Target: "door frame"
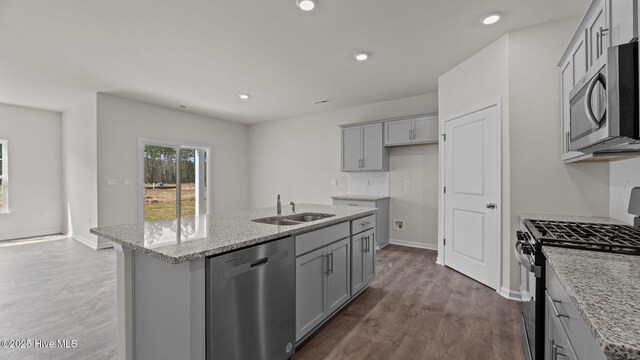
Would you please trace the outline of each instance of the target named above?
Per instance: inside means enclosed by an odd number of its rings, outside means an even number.
[[[201,150],[206,151],[207,160],[205,172],[207,181],[206,184],[206,214],[210,213],[212,199],[211,198],[212,189],[211,182],[211,160],[212,148],[208,145],[185,143],[178,141],[174,141],[158,139],[144,138],[138,137],[137,163],[138,171],[137,187],[138,205],[138,223],[144,223],[144,163],[143,158],[145,145],[151,145],[173,147],[178,148],[177,159],[179,159],[179,151],[181,148]],[[179,196],[177,197],[176,210],[181,207],[181,200]],[[179,178],[180,174],[178,165],[177,170],[177,186],[179,186]]]
[[[497,141],[496,152],[496,180],[496,202],[497,206],[496,210],[497,242],[496,241],[497,261],[496,268],[497,268],[496,291],[501,294],[502,282],[502,267],[503,258],[502,245],[503,241],[502,216],[502,209],[503,205],[502,198],[502,185],[503,181],[502,176],[502,147],[503,143],[502,134],[502,98],[498,97],[470,108],[464,111],[447,118],[442,121],[441,134],[445,139],[445,124],[451,121],[495,106],[497,110],[496,129]],[[446,185],[446,145],[443,143],[440,148],[442,155],[441,161],[442,165],[440,169],[441,177],[441,189],[440,193],[442,206],[439,210],[442,215],[441,227],[442,225],[441,239],[438,246],[438,264],[445,266],[445,249],[444,247],[445,227],[447,223],[446,214],[446,197],[443,190]]]

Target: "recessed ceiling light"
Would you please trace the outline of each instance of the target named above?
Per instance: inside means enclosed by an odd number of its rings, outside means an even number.
[[[316,7],[318,0],[296,0],[296,5],[297,3],[298,8],[304,11],[311,11]]]
[[[248,100],[250,97],[250,95],[246,94],[239,94],[240,99],[244,100]]]
[[[370,56],[370,54],[366,52],[362,52],[354,55],[354,58],[358,61],[362,62],[368,60]]]
[[[497,13],[493,13],[485,17],[481,20],[481,23],[485,25],[489,25],[493,24],[497,22],[501,19],[501,14]]]

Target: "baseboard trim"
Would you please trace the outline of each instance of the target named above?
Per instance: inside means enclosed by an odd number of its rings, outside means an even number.
[[[501,296],[510,300],[521,301],[521,295],[519,291],[513,291],[508,289],[502,286],[499,292]]]
[[[438,248],[437,244],[428,244],[409,241],[400,240],[394,239],[390,239],[389,244],[397,245],[402,246],[417,248],[431,250],[438,250]]]
[[[22,233],[18,233],[0,236],[0,241],[9,240],[13,240],[27,238],[44,236],[65,234],[61,228],[57,228],[59,229],[45,230],[32,232]]]

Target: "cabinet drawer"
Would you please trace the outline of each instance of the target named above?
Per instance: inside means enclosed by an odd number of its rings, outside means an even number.
[[[296,256],[299,256],[310,251],[320,248],[339,240],[346,238],[350,236],[349,222],[345,222],[317,230],[303,234],[295,236],[295,252]]]
[[[376,202],[374,201],[349,200],[348,200],[334,199],[333,201],[333,205],[344,206],[349,206],[368,207],[375,208],[376,206]]]
[[[586,324],[550,266],[546,265],[546,286],[549,299],[547,305],[559,321],[568,338],[570,344],[578,360],[605,360],[606,358],[602,350],[593,337]]]
[[[366,230],[367,230],[371,229],[375,227],[375,222],[376,220],[375,215],[371,215],[359,219],[353,220],[351,222],[351,234],[357,234]]]

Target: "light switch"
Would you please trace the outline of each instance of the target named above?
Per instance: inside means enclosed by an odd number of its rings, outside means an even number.
[[[106,183],[106,186],[111,187],[115,187],[116,185],[116,180],[114,179],[108,179]]]

